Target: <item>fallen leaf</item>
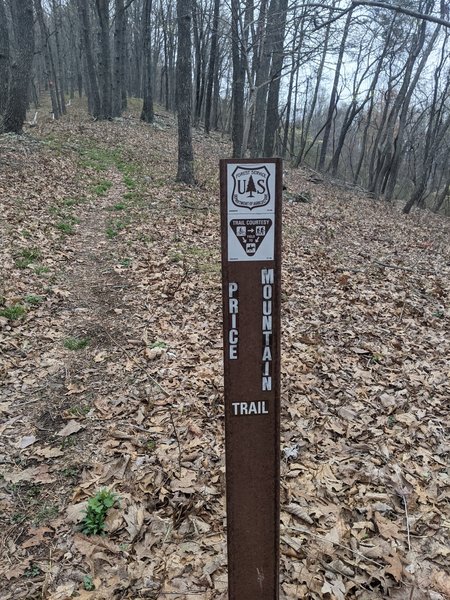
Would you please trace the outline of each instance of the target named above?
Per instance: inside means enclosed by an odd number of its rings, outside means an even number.
[[[292,503],[284,507],[284,510],[289,513],[294,515],[305,522],[311,525],[314,523],[313,519],[309,515],[307,509],[297,504]]]
[[[65,427],[58,432],[57,435],[61,437],[67,437],[85,428],[82,424],[74,420],[70,420],[65,426]]]
[[[133,504],[129,506],[127,513],[125,513],[124,517],[127,524],[126,529],[130,536],[130,541],[134,541],[139,534],[141,530],[142,526],[144,522],[144,516],[145,512],[143,506]]]
[[[21,449],[24,449],[30,446],[36,442],[37,438],[33,435],[29,436],[26,436],[22,438],[21,439],[15,446]]]

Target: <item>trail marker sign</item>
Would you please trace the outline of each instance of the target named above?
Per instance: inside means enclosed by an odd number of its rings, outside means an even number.
[[[279,550],[280,406],[280,303],[282,163],[280,159],[221,160],[220,169],[221,185],[222,257],[224,340],[225,426],[229,592],[229,600],[277,600],[279,596]]]

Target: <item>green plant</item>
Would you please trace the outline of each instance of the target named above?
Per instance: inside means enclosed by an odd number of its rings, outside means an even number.
[[[107,180],[100,180],[93,188],[93,192],[98,196],[104,196],[107,192],[112,186],[113,184],[111,181]]]
[[[381,363],[383,359],[383,357],[381,354],[377,353],[373,353],[370,360],[374,363]]]
[[[34,269],[34,270],[37,275],[41,275],[49,272],[49,268],[45,266],[39,265],[37,265]]]
[[[106,170],[115,164],[119,159],[119,155],[117,150],[113,150],[96,147],[92,147],[88,148],[85,148],[80,151],[81,157],[80,163],[82,167],[91,168],[97,171],[97,172]]]
[[[21,250],[20,256],[16,259],[15,263],[18,268],[25,268],[31,263],[37,261],[41,257],[41,253],[39,249],[35,248],[30,248]]]
[[[26,309],[21,305],[16,304],[16,305],[11,306],[0,310],[0,316],[6,318],[10,320],[16,320],[20,318],[26,314]]]
[[[72,415],[77,417],[86,416],[92,408],[88,405],[76,405],[71,407],[70,406],[69,413]]]
[[[171,251],[169,254],[169,262],[174,263],[175,263],[179,262],[183,260],[183,255],[179,252],[175,252]]]
[[[72,235],[75,233],[74,226],[73,222],[72,222],[68,220],[63,220],[65,221],[60,221],[56,226],[60,231],[68,235]]]
[[[149,346],[152,348],[161,348],[165,349],[168,348],[168,344],[162,341],[156,341]]]
[[[125,208],[125,204],[123,203],[118,203],[113,206],[113,210],[117,211],[124,210]]]
[[[74,436],[69,436],[61,440],[60,449],[63,450],[73,447],[77,444],[76,437]]]
[[[118,235],[120,231],[124,229],[126,225],[126,223],[120,220],[117,220],[110,223],[109,224],[106,230],[106,234],[109,239],[113,239],[114,238]]]
[[[126,268],[130,266],[132,262],[132,260],[128,258],[125,258],[121,260],[120,259],[119,263],[121,266],[126,267]]]
[[[144,443],[144,447],[148,452],[152,452],[155,450],[156,446],[156,442],[154,439],[150,438]]]
[[[85,575],[83,579],[83,586],[86,591],[93,591],[95,588],[95,586],[93,582],[92,576],[88,575]]]
[[[19,512],[15,513],[11,516],[11,521],[15,524],[20,524],[27,520],[27,515],[23,513]]]
[[[123,194],[123,198],[126,200],[137,201],[141,199],[141,195],[136,191],[128,191]]]
[[[85,200],[84,198],[67,198],[63,200],[63,205],[70,208],[71,207],[76,206],[86,201]]]
[[[41,296],[39,296],[31,294],[32,295],[29,295],[25,296],[24,301],[31,305],[38,305],[45,299]]]
[[[25,571],[24,573],[25,577],[30,578],[36,577],[40,575],[42,572],[40,568],[36,565],[35,564],[31,564]]]
[[[89,342],[89,338],[84,338],[68,337],[64,342],[64,347],[67,349],[76,351],[84,348],[88,346]]]
[[[78,479],[79,475],[80,475],[79,468],[75,465],[64,468],[61,473],[66,477],[70,479]]]
[[[136,183],[133,178],[129,175],[124,175],[123,180],[123,181],[125,185],[128,189],[132,190],[136,188]]]
[[[98,535],[104,532],[105,520],[107,515],[108,509],[112,508],[118,501],[116,494],[106,489],[101,490],[94,496],[88,500],[84,518],[81,524],[81,531],[87,535]]]

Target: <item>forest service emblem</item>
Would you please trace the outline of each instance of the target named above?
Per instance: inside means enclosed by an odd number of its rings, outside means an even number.
[[[234,186],[233,184],[232,200],[233,204],[239,207],[243,207],[251,210],[255,208],[264,206],[270,202],[270,194],[268,184],[270,174],[266,166],[256,167],[252,165],[248,167],[244,166],[237,166],[232,175]]]

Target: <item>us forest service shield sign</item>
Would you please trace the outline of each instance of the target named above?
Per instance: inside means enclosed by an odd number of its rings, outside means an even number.
[[[232,201],[235,206],[248,208],[250,210],[267,205],[271,198],[268,184],[270,176],[269,171],[266,166],[257,167],[237,166],[232,174],[234,184],[232,194]]]
[[[258,164],[255,160],[255,163],[227,164],[226,170],[227,174],[227,202],[228,236],[228,261],[251,261],[274,260],[275,242],[274,232],[276,223],[275,208],[275,164],[271,162],[262,162]]]

